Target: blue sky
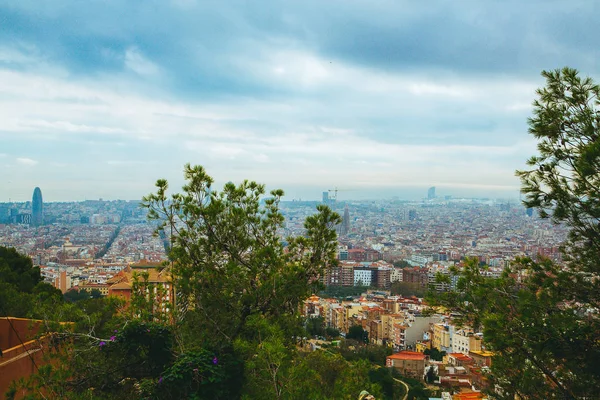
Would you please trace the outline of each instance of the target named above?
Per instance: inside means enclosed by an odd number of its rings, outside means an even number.
[[[204,165],[219,183],[249,178],[286,191],[288,199],[318,199],[322,191],[335,187],[353,190],[340,193],[340,198],[424,197],[428,186],[436,186],[439,195],[470,196],[517,196],[519,183],[514,174],[535,151],[535,140],[528,135],[526,122],[537,87],[543,85],[540,70],[571,66],[594,78],[600,77],[599,5],[591,1],[442,1],[420,2],[382,1],[221,1],[169,0],[126,1],[10,0],[0,3],[0,201],[31,199],[34,186],[41,186],[46,201],[97,199],[136,199],[151,191],[157,178],[167,178],[176,189],[182,185],[182,166],[187,162]]]

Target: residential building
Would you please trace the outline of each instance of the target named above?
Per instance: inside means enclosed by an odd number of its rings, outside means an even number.
[[[428,357],[422,353],[411,351],[402,351],[391,355],[386,358],[386,366],[388,367],[397,369],[401,375],[418,379],[422,379],[425,373],[425,364]]]
[[[474,333],[472,329],[468,328],[462,328],[455,331],[452,340],[452,352],[457,353],[459,352],[468,355],[470,351],[480,351],[482,342],[482,335]]]
[[[433,325],[432,346],[440,351],[444,351],[448,353],[452,351],[452,335],[454,330],[454,326],[443,323],[437,323]]]

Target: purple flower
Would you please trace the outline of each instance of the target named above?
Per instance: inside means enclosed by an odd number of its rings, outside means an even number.
[[[216,356],[215,356],[212,361],[214,365],[218,364],[218,360]]]
[[[158,384],[161,384],[163,381],[163,377],[161,376],[158,381]]]
[[[115,329],[114,332],[115,333],[117,333],[119,331]]]
[[[110,339],[111,341],[115,341],[116,339],[116,335],[115,337],[114,335],[110,337]]]
[[[106,342],[102,341],[99,343],[99,347],[101,347],[101,348],[106,345]]]

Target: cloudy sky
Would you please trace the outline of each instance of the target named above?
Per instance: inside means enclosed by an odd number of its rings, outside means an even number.
[[[595,1],[429,1],[425,2],[326,0],[285,1],[161,0],[129,1],[9,0],[0,2],[0,201],[31,199],[34,186],[41,186],[46,201],[104,199],[137,199],[151,191],[156,178],[168,178],[175,188],[182,185],[182,166],[187,162],[204,165],[219,183],[251,179],[285,189],[289,199],[319,199],[321,191],[336,187],[349,190],[339,194],[340,199],[397,196],[405,198],[424,197],[428,186],[436,186],[439,195],[498,197],[518,194],[519,183],[513,174],[535,150],[535,142],[527,133],[526,121],[535,89],[544,84],[539,71],[570,65],[595,78],[600,77],[600,7]]]

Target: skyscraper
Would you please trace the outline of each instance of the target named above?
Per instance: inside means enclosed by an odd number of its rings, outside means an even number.
[[[322,192],[322,200],[323,204],[329,204],[329,193],[327,192]]]
[[[348,206],[345,207],[345,208],[342,225],[343,225],[342,230],[343,228],[343,234],[346,235],[349,233],[350,227],[350,220]]]
[[[39,226],[43,225],[43,203],[41,189],[38,187],[36,187],[33,192],[32,205],[32,215],[31,224],[34,226]]]
[[[348,207],[346,206],[345,208],[343,217],[341,223],[337,224],[335,228],[338,235],[339,236],[344,236],[348,234],[350,229],[350,220]]]
[[[436,187],[430,187],[428,190],[428,199],[435,199],[436,195],[435,193]]]

